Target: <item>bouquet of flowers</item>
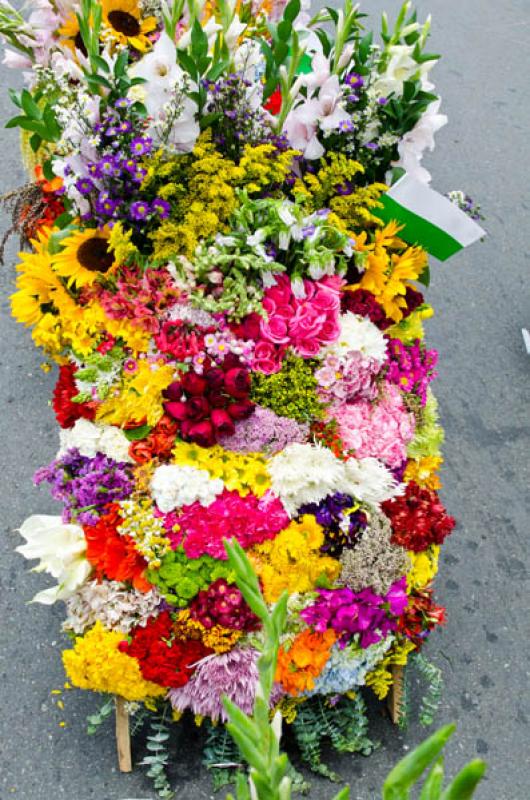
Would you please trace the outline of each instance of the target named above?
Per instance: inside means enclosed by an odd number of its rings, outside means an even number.
[[[342,717],[364,731],[363,685],[385,698],[397,664],[403,666],[445,616],[431,594],[440,546],[455,524],[438,498],[442,434],[430,385],[436,374],[436,352],[423,343],[423,321],[434,313],[422,295],[429,276],[427,244],[387,201],[399,176],[424,184],[431,178],[420,161],[445,119],[429,75],[437,57],[425,51],[430,23],[420,24],[406,2],[392,27],[384,16],[380,43],[364,28],[364,15],[348,0],[342,10],[326,9],[311,17],[299,0],[79,0],[39,0],[27,20],[2,0],[0,23],[8,65],[25,71],[25,89],[10,94],[18,111],[7,127],[18,126],[31,183],[9,196],[14,228],[28,245],[21,254],[12,311],[59,370],[52,402],[61,434],[57,457],[35,475],[65,507],[61,516],[32,516],[22,524],[19,552],[56,580],[34,600],[66,603],[64,629],[73,641],[62,655],[68,679],[76,687],[113,694],[154,715],[225,721],[224,694],[248,714],[255,700],[262,626],[235,583],[223,542],[235,539],[245,550],[271,607],[287,591],[288,611],[270,703],[305,739],[315,719]]]

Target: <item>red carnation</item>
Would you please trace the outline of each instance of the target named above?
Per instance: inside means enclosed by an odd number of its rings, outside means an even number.
[[[163,611],[156,617],[149,618],[146,625],[134,628],[131,633],[131,641],[122,641],[119,646],[120,651],[138,660],[141,672],[145,679],[169,688],[177,688],[186,684],[194,672],[195,664],[201,659],[210,654],[212,650],[204,646],[201,641],[190,639],[184,641],[174,638],[173,623],[169,611]]]
[[[152,586],[144,577],[144,573],[147,567],[147,563],[137,550],[134,540],[127,535],[123,536],[118,533],[117,529],[123,521],[119,514],[119,506],[115,504],[109,504],[107,513],[103,514],[95,525],[83,527],[87,543],[86,558],[94,566],[96,577],[100,580],[104,578],[125,583],[132,583],[135,588],[145,592],[150,590]]]
[[[181,429],[181,433],[184,440],[194,442],[203,447],[209,447],[214,445],[216,441],[215,431],[213,425],[208,419],[200,422],[194,422],[190,420],[186,420],[182,425]]]
[[[380,330],[384,330],[393,324],[393,321],[387,317],[382,307],[376,300],[374,295],[367,290],[359,288],[354,290],[345,290],[342,296],[341,305],[343,311],[349,311],[364,317],[368,317],[373,324],[377,326]]]
[[[436,626],[445,624],[446,620],[445,613],[445,608],[434,603],[432,596],[432,589],[426,588],[413,591],[409,598],[408,606],[398,620],[398,630],[410,639],[419,649],[431,632]]]
[[[53,394],[53,399],[52,404],[58,423],[63,428],[69,428],[73,426],[77,419],[83,418],[93,421],[95,416],[95,403],[76,403],[72,402],[72,398],[76,396],[79,392],[75,383],[74,376],[76,372],[76,367],[69,363],[60,367],[58,379]]]
[[[382,507],[384,512],[390,519],[392,526],[393,532],[391,541],[409,550],[420,552],[426,549],[430,544],[442,544],[446,536],[450,534],[455,525],[455,520],[448,515],[436,492],[419,486],[411,481],[406,487],[404,494],[384,503]]]
[[[209,416],[211,409],[210,403],[208,401],[205,396],[193,396],[187,400],[186,405],[188,418],[195,421],[201,420]]]
[[[231,418],[236,421],[242,420],[248,418],[253,412],[255,407],[254,404],[247,400],[241,400],[236,403],[232,403],[226,408]]]

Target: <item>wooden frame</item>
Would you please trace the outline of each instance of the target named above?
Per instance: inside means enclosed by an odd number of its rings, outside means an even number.
[[[402,713],[403,693],[404,671],[404,667],[395,665],[392,665],[391,669],[392,675],[392,684],[387,699],[387,706],[391,720],[394,724],[398,724]]]
[[[126,773],[132,771],[131,743],[130,740],[129,715],[126,706],[126,702],[123,697],[117,696],[115,698],[116,724],[116,739],[118,759],[119,770]]]

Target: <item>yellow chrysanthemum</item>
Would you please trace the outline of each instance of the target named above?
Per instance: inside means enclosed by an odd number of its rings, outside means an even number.
[[[145,421],[150,425],[156,425],[163,413],[163,402],[162,393],[174,379],[174,368],[168,365],[158,364],[151,364],[144,360],[138,363],[137,371],[132,375],[125,378],[122,386],[99,406],[97,413],[97,420],[106,424],[122,426],[130,422],[141,424]]]
[[[150,49],[152,43],[147,35],[155,30],[157,26],[156,18],[152,16],[142,19],[137,0],[102,0],[102,20],[110,34],[109,38],[123,46],[129,46],[142,53]]]
[[[426,456],[416,460],[409,460],[404,475],[404,481],[408,483],[412,481],[423,487],[437,491],[441,488],[441,481],[437,472],[442,464],[444,459],[440,456]]]
[[[426,550],[418,553],[410,552],[408,553],[412,563],[412,568],[407,574],[407,590],[409,593],[415,589],[421,589],[431,583],[438,570],[438,562],[440,549],[440,545],[432,545]]]
[[[12,313],[16,320],[27,326],[37,325],[44,315],[50,310],[50,306],[56,306],[56,300],[59,295],[64,295],[65,291],[59,279],[52,269],[51,257],[48,252],[48,238],[46,234],[40,233],[37,239],[31,241],[33,252],[23,252],[19,254],[21,261],[17,268],[19,275],[16,282],[17,290],[11,297]]]
[[[212,478],[218,478],[222,480],[229,491],[237,491],[242,497],[251,492],[258,497],[262,497],[270,486],[270,476],[266,468],[267,460],[262,453],[250,453],[242,454],[226,450],[218,445],[208,448],[204,448],[192,443],[178,442],[173,449],[173,455],[175,463],[192,466],[208,471]]]
[[[69,287],[74,286],[78,288],[93,284],[99,277],[110,274],[117,266],[115,256],[109,246],[110,232],[105,228],[100,230],[96,229],[78,230],[61,240],[62,250],[52,257],[54,271],[66,280]]]
[[[118,645],[125,638],[121,632],[106,630],[99,620],[95,625],[84,636],[76,638],[74,648],[62,652],[63,663],[68,677],[72,684],[80,688],[119,695],[129,701],[139,701],[164,695],[167,689],[144,679],[136,659],[118,650]]]

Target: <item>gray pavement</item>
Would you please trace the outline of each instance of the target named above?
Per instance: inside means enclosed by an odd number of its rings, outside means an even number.
[[[528,179],[530,111],[528,37],[530,30],[530,0],[419,0],[420,13],[434,13],[432,49],[445,55],[434,74],[451,123],[437,135],[438,148],[428,160],[438,191],[463,188],[480,201],[487,218],[488,240],[434,269],[429,298],[437,310],[429,328],[429,343],[440,350],[440,375],[436,387],[446,431],[443,498],[460,523],[444,550],[437,587],[439,600],[447,605],[449,620],[443,632],[432,637],[427,653],[443,670],[446,686],[439,722],[457,721],[460,733],[449,749],[448,763],[452,771],[477,754],[489,760],[489,775],[477,797],[481,800],[528,800],[530,796],[530,663],[528,476],[530,358],[523,350],[520,328],[530,324],[528,293]],[[13,531],[30,512],[54,513],[56,507],[46,495],[32,487],[32,472],[53,458],[58,443],[55,422],[48,404],[55,377],[43,373],[28,334],[9,317],[7,297],[15,279],[10,265],[1,273],[0,364],[2,445],[0,455],[3,506],[0,572],[1,631],[0,636],[1,751],[0,800],[48,800],[53,796],[79,800],[120,800],[155,797],[140,768],[128,777],[117,774],[112,724],[96,738],[85,737],[84,717],[96,707],[95,697],[79,691],[65,693],[63,712],[50,692],[65,681],[60,661],[62,608],[26,604],[45,579],[28,573],[26,562],[12,550],[19,542]],[[352,800],[375,800],[389,766],[425,734],[416,724],[401,736],[377,712],[371,729],[383,745],[372,757],[333,757],[333,765],[352,786]],[[209,779],[200,765],[201,734],[187,727],[178,732],[174,760],[174,779],[179,800],[199,800],[212,797]],[[15,132],[2,132],[1,192],[24,181]],[[333,796],[335,787],[315,778],[310,798],[320,800]],[[397,0],[365,2],[365,10],[378,15],[385,5],[391,12],[399,6]],[[12,113],[5,94],[1,93],[0,114],[3,121]],[[16,75],[2,69],[2,83],[12,85]]]

